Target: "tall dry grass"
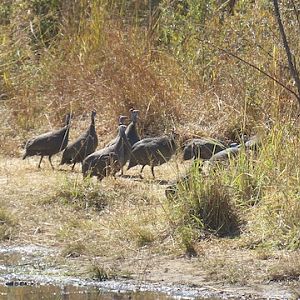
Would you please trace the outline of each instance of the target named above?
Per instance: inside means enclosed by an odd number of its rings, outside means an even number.
[[[299,129],[289,123],[282,123],[273,127],[264,137],[258,150],[246,151],[242,150],[236,158],[232,158],[225,164],[218,164],[212,167],[207,175],[202,174],[201,168],[196,163],[190,174],[189,179],[179,184],[176,198],[170,200],[171,210],[174,221],[179,228],[188,227],[193,229],[194,241],[200,238],[203,230],[220,235],[240,235],[250,247],[259,245],[279,249],[299,249],[299,232],[300,228],[299,219],[300,210],[299,197]]]
[[[0,57],[1,153],[17,152],[15,145],[20,145],[28,136],[58,125],[66,112],[70,111],[74,113],[73,131],[80,130],[79,123],[89,115],[91,108],[98,111],[97,129],[100,136],[107,136],[114,131],[118,114],[126,114],[132,106],[141,111],[140,129],[143,136],[161,133],[175,125],[184,137],[208,135],[225,140],[237,140],[242,133],[250,135],[260,131],[266,135],[259,153],[250,156],[244,152],[228,166],[215,170],[207,179],[197,172],[191,185],[183,191],[179,202],[174,206],[170,205],[170,213],[178,229],[178,235],[186,247],[192,247],[193,241],[199,237],[199,231],[206,229],[225,234],[238,229],[253,239],[281,247],[297,248],[299,227],[298,220],[298,141],[297,102],[286,90],[244,63],[233,58],[220,49],[224,49],[261,68],[284,83],[288,88],[295,88],[285,61],[285,56],[269,1],[237,1],[234,14],[229,14],[214,1],[206,1],[206,6],[200,1],[119,1],[115,0],[69,1],[51,1],[39,0],[31,1],[23,0],[18,2],[8,1],[0,3],[0,14],[3,20],[0,24]],[[299,57],[298,33],[299,27],[288,0],[282,6],[283,18],[295,57]],[[141,234],[141,244],[152,240],[153,236],[146,230]]]
[[[294,100],[288,93],[261,74],[220,51],[218,47],[226,49],[263,68],[289,85],[289,73],[285,66],[284,55],[273,18],[272,7],[266,3],[238,3],[235,15],[228,15],[211,1],[206,7],[188,0],[183,6],[180,2],[154,1],[148,5],[106,0],[83,1],[79,4],[64,4],[60,1],[54,1],[52,6],[41,0],[31,3],[24,0],[20,5],[10,3],[9,24],[2,25],[2,49],[3,57],[2,84],[8,97],[7,106],[11,109],[17,129],[38,128],[45,124],[44,114],[56,125],[65,112],[71,110],[80,116],[95,107],[101,114],[101,127],[109,131],[116,126],[113,122],[120,113],[124,114],[133,105],[141,110],[141,128],[144,135],[161,131],[175,124],[188,134],[208,134],[221,137],[234,137],[241,132],[253,133],[257,124],[276,121],[280,117],[293,115],[295,109]],[[288,30],[291,37],[296,36],[296,29],[288,24]],[[293,44],[295,51],[298,51],[297,46]]]

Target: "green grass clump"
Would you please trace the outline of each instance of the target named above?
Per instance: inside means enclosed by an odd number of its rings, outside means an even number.
[[[108,273],[107,272],[103,267],[95,266],[92,269],[92,278],[99,281],[104,281],[109,279]]]
[[[176,201],[174,203],[170,203],[171,209],[178,220],[177,221],[184,226],[188,225],[200,231],[207,231],[220,236],[229,236],[237,234],[239,231],[239,220],[236,208],[233,200],[231,188],[225,185],[222,170],[216,170],[207,177],[201,173],[199,169],[200,165],[195,163],[190,173],[189,178],[181,187],[179,185],[178,196],[170,202]]]
[[[64,257],[77,257],[81,255],[86,253],[86,246],[81,242],[77,242],[79,241],[71,243],[65,245],[61,252],[61,255]]]
[[[112,195],[107,193],[101,189],[98,183],[94,183],[90,178],[83,180],[81,178],[71,179],[65,178],[64,182],[59,188],[54,198],[63,203],[67,205],[70,205],[76,209],[93,209],[99,211],[103,210],[109,203]]]
[[[247,228],[247,234],[267,245],[278,248],[298,249],[300,245],[299,243],[300,225],[299,219],[300,215],[299,194],[299,172],[298,168],[299,156],[299,130],[296,128],[291,128],[289,124],[283,124],[280,126],[274,127],[267,136],[257,157],[255,175],[257,179],[257,186],[260,191],[260,199],[256,206],[249,210],[247,217],[248,221]]]
[[[113,279],[116,277],[116,273],[115,270],[112,269],[101,264],[96,261],[93,261],[91,264],[90,271],[89,269],[89,274],[91,278],[97,281],[104,281],[108,280]]]
[[[134,230],[135,240],[136,238],[136,243],[138,247],[143,247],[152,243],[155,239],[154,235],[152,231],[146,228],[137,228]]]
[[[300,224],[299,171],[299,129],[291,128],[290,124],[283,123],[279,126],[275,126],[263,137],[256,150],[241,150],[237,157],[231,158],[226,162],[218,163],[209,167],[205,174],[201,170],[201,165],[195,163],[187,180],[178,185],[176,195],[171,202],[171,212],[179,225],[189,226],[199,232],[198,237],[202,237],[200,233],[207,230],[221,236],[229,236],[242,233],[242,237],[249,238],[250,243],[261,244],[268,247],[283,249],[299,249]]]
[[[0,208],[0,240],[8,240],[12,239],[15,233],[16,228],[17,224],[16,221],[13,217],[6,209],[2,208]]]
[[[277,262],[268,269],[268,280],[273,281],[291,281],[293,280],[298,281],[300,277],[300,272],[299,253],[298,255],[292,256],[288,256],[280,258]]]

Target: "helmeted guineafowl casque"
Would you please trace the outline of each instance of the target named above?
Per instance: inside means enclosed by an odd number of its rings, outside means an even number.
[[[73,164],[72,171],[74,168],[76,163],[82,162],[87,156],[95,151],[98,145],[98,139],[97,134],[95,128],[95,121],[96,111],[92,111],[91,116],[91,123],[88,129],[72,143],[67,146],[64,151],[62,156],[61,165],[66,164]]]
[[[223,145],[219,142],[212,139],[207,139],[203,138],[201,139],[193,139],[188,141],[185,145],[183,152],[183,158],[184,160],[188,160],[194,158],[202,159],[205,160],[209,159],[215,154],[225,149],[225,146]]]
[[[121,168],[126,162],[125,160],[124,153],[125,145],[130,146],[125,133],[126,127],[125,125],[119,125],[119,131],[118,136],[116,142],[112,145],[95,152],[86,157],[83,162],[82,167],[83,176],[85,177],[89,175],[92,176],[97,176],[99,180],[102,180],[105,176],[112,175],[114,176]]]
[[[142,177],[142,173],[145,166],[148,165],[151,167],[151,171],[154,179],[155,178],[154,167],[162,164],[170,160],[170,159],[176,150],[176,144],[175,140],[177,135],[173,130],[170,135],[159,137],[149,138],[143,139],[133,145],[129,162],[128,169],[129,169],[137,165],[142,165],[140,173],[140,177]]]
[[[130,115],[131,121],[126,130],[126,135],[131,146],[132,146],[141,139],[138,133],[137,126],[137,122],[139,110],[130,109]]]
[[[71,115],[67,113],[66,117],[65,126],[61,129],[43,134],[29,140],[27,142],[25,146],[25,153],[23,156],[23,160],[27,157],[36,155],[41,156],[38,166],[39,169],[44,156],[48,156],[52,169],[54,169],[51,159],[53,155],[65,149],[68,143]]]

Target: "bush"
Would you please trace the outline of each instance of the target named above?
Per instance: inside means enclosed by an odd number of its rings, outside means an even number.
[[[240,223],[238,215],[238,211],[233,200],[234,194],[229,186],[225,184],[223,177],[224,171],[218,170],[212,173],[207,177],[202,174],[199,170],[199,165],[195,164],[190,174],[189,180],[183,185],[179,187],[178,194],[176,198],[170,201],[175,201],[171,208],[180,225],[186,226],[188,224],[194,228],[199,230],[199,238],[201,234],[200,232],[204,230],[220,236],[230,236],[238,234]]]

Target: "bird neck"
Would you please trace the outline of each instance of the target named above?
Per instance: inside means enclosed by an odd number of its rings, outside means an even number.
[[[70,128],[70,127],[69,123],[66,127],[66,131],[65,136],[68,137]]]
[[[177,144],[176,143],[176,135],[172,133],[171,134],[169,139],[172,146],[172,147],[176,148]]]
[[[91,127],[95,127],[95,119],[92,115],[91,122]]]
[[[116,143],[115,147],[116,151],[117,151],[126,145],[126,147],[129,147],[129,143],[128,141],[125,133],[119,134],[121,133],[119,133]]]
[[[128,127],[131,131],[132,128],[135,128],[135,124],[136,125],[133,121],[128,125]]]
[[[69,115],[67,115],[65,126],[68,126],[69,128],[71,121],[71,116]]]

